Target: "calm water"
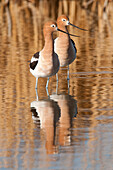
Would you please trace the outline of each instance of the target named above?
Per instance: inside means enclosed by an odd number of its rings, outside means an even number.
[[[56,92],[56,80],[55,76],[50,79],[49,86],[50,100],[47,96],[45,87],[46,83],[46,79],[40,78],[38,86],[39,101],[36,100],[35,85],[35,78],[30,74],[28,61],[34,53],[42,49],[44,43],[42,31],[42,27],[45,20],[51,15],[50,18],[55,19],[54,11],[50,14],[45,13],[45,14],[38,15],[38,9],[37,11],[31,6],[29,10],[27,7],[17,10],[17,5],[12,11],[13,5],[12,3],[9,11],[7,7],[4,13],[2,7],[0,10],[0,107],[1,105],[0,114],[0,169],[42,169],[61,170],[65,169],[70,170],[81,170],[85,169],[96,170],[100,169],[113,170],[113,87],[113,18],[113,14],[108,11],[107,15],[100,18],[79,7],[76,14],[74,15],[69,14],[70,21],[75,24],[89,30],[88,32],[79,31],[74,28],[70,27],[69,28],[70,33],[76,34],[82,36],[79,38],[71,38],[76,42],[77,52],[77,58],[70,66],[70,88],[68,92],[68,86],[66,78],[67,74],[67,69],[65,68],[59,71],[58,95]],[[109,10],[113,11],[113,4],[111,4]],[[59,15],[62,11],[59,8]]]

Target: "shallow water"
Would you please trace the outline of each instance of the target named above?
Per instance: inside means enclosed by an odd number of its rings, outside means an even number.
[[[3,169],[7,168],[12,169],[57,169],[61,170],[66,169],[92,169],[107,169],[112,170],[113,166],[112,162],[113,158],[113,79],[113,49],[112,45],[113,35],[113,14],[107,16],[107,19],[95,17],[95,21],[93,13],[88,14],[86,10],[79,9],[77,14],[76,23],[74,20],[75,16],[69,15],[71,22],[77,25],[87,29],[90,31],[85,32],[77,30],[71,27],[69,29],[70,33],[80,35],[80,38],[72,38],[76,42],[77,52],[77,58],[70,66],[70,87],[68,90],[68,83],[66,79],[67,75],[67,68],[63,68],[59,72],[58,94],[56,94],[56,77],[54,76],[50,79],[49,88],[50,100],[47,96],[45,87],[46,83],[46,79],[40,78],[38,86],[39,101],[36,101],[35,84],[35,78],[29,73],[29,63],[27,62],[35,52],[41,50],[44,43],[42,31],[42,26],[44,21],[40,20],[45,16],[32,15],[27,9],[22,9],[21,13],[15,10],[15,15],[11,14],[12,23],[10,27],[7,21],[8,10],[1,15],[0,20],[0,93],[0,103],[1,107],[0,112],[0,168]],[[53,20],[55,17],[51,15]]]

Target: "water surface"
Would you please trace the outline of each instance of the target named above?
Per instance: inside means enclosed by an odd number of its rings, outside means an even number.
[[[68,14],[71,22],[83,28],[87,28],[89,31],[85,32],[74,29],[76,28],[69,27],[70,33],[80,35],[80,38],[71,38],[75,41],[77,50],[77,58],[70,66],[70,88],[68,92],[68,84],[66,79],[67,75],[67,69],[64,68],[59,71],[58,93],[56,95],[56,77],[54,76],[50,79],[49,86],[49,91],[50,97],[48,100],[45,87],[46,83],[46,79],[40,78],[38,86],[39,101],[36,101],[35,84],[35,79],[29,71],[29,63],[27,62],[35,52],[39,51],[43,48],[44,42],[42,31],[44,21],[49,18],[56,19],[57,15],[54,11],[48,14],[46,10],[44,14],[44,6],[40,4],[40,8],[36,10],[32,5],[28,7],[21,7],[15,6],[13,11],[14,4],[10,3],[10,11],[7,7],[4,11],[2,7],[0,10],[0,107],[1,105],[0,114],[0,168],[3,169],[7,168],[12,169],[57,169],[61,170],[65,169],[70,170],[88,169],[92,170],[97,169],[107,169],[112,170],[113,166],[112,162],[113,158],[113,78],[113,49],[112,45],[113,35],[113,22],[112,24],[113,15],[111,11],[113,10],[113,4],[111,3],[108,13],[106,13],[106,18],[97,16],[96,14],[83,9],[79,6],[78,10],[74,13],[70,12]],[[58,13],[59,15],[64,12],[59,4]],[[38,15],[39,9],[43,9],[42,13]],[[75,11],[77,9],[73,7]]]

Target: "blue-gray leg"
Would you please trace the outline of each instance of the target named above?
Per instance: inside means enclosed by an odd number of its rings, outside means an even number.
[[[56,95],[58,91],[58,73],[56,73]]]
[[[46,90],[48,98],[49,96],[48,87],[49,81],[49,77],[48,77],[46,85]]]
[[[58,81],[58,73],[56,73],[56,81]]]
[[[37,89],[35,89],[36,91],[36,98],[38,102],[38,94]]]
[[[56,83],[56,95],[58,92],[58,80]]]
[[[67,80],[68,82],[68,96],[70,92],[70,90],[69,79]]]
[[[68,87],[68,95],[70,91],[69,90],[69,79],[70,81],[69,74],[69,64],[68,67],[67,75]]]
[[[35,89],[37,89],[38,82],[38,78],[37,76],[36,81]]]
[[[67,80],[69,80],[69,64],[68,67],[67,76]]]

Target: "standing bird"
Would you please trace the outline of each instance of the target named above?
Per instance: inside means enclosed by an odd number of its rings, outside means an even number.
[[[59,32],[59,36],[55,39],[54,48],[55,46],[55,51],[57,54],[59,58],[60,63],[60,67],[68,66],[68,73],[67,78],[69,81],[69,64],[70,64],[75,60],[77,51],[74,41],[70,38],[69,34],[67,28],[68,25],[71,25],[79,29],[86,31],[85,29],[82,29],[74,25],[69,22],[69,18],[65,15],[60,15],[62,16],[58,17],[57,22],[58,28],[68,33],[67,35],[65,35],[61,32]]]
[[[57,31],[57,27],[56,23],[52,21],[49,21],[45,23],[43,30],[45,40],[45,44],[43,49],[41,51],[34,54],[31,59],[30,66],[30,71],[33,75],[34,76],[36,77],[36,84],[35,89],[37,89],[38,79],[40,77],[48,77],[48,78],[46,86],[46,90],[48,88],[49,78],[50,77],[54,75],[58,72],[59,68],[59,62],[58,55],[54,52],[54,48],[53,33],[55,31]]]
[[[40,77],[48,77],[47,83],[46,85],[46,89],[48,95],[48,89],[49,77],[53,76],[54,75],[58,72],[60,64],[59,61],[58,56],[54,51],[54,47],[53,32],[56,31],[62,31],[64,35],[64,33],[69,34],[57,28],[57,27],[56,23],[52,21],[49,21],[45,23],[43,30],[45,40],[45,44],[43,49],[39,52],[35,53],[32,57],[30,63],[30,71],[36,78],[36,84],[35,89],[37,89],[38,79]],[[72,35],[75,36],[77,35]]]

